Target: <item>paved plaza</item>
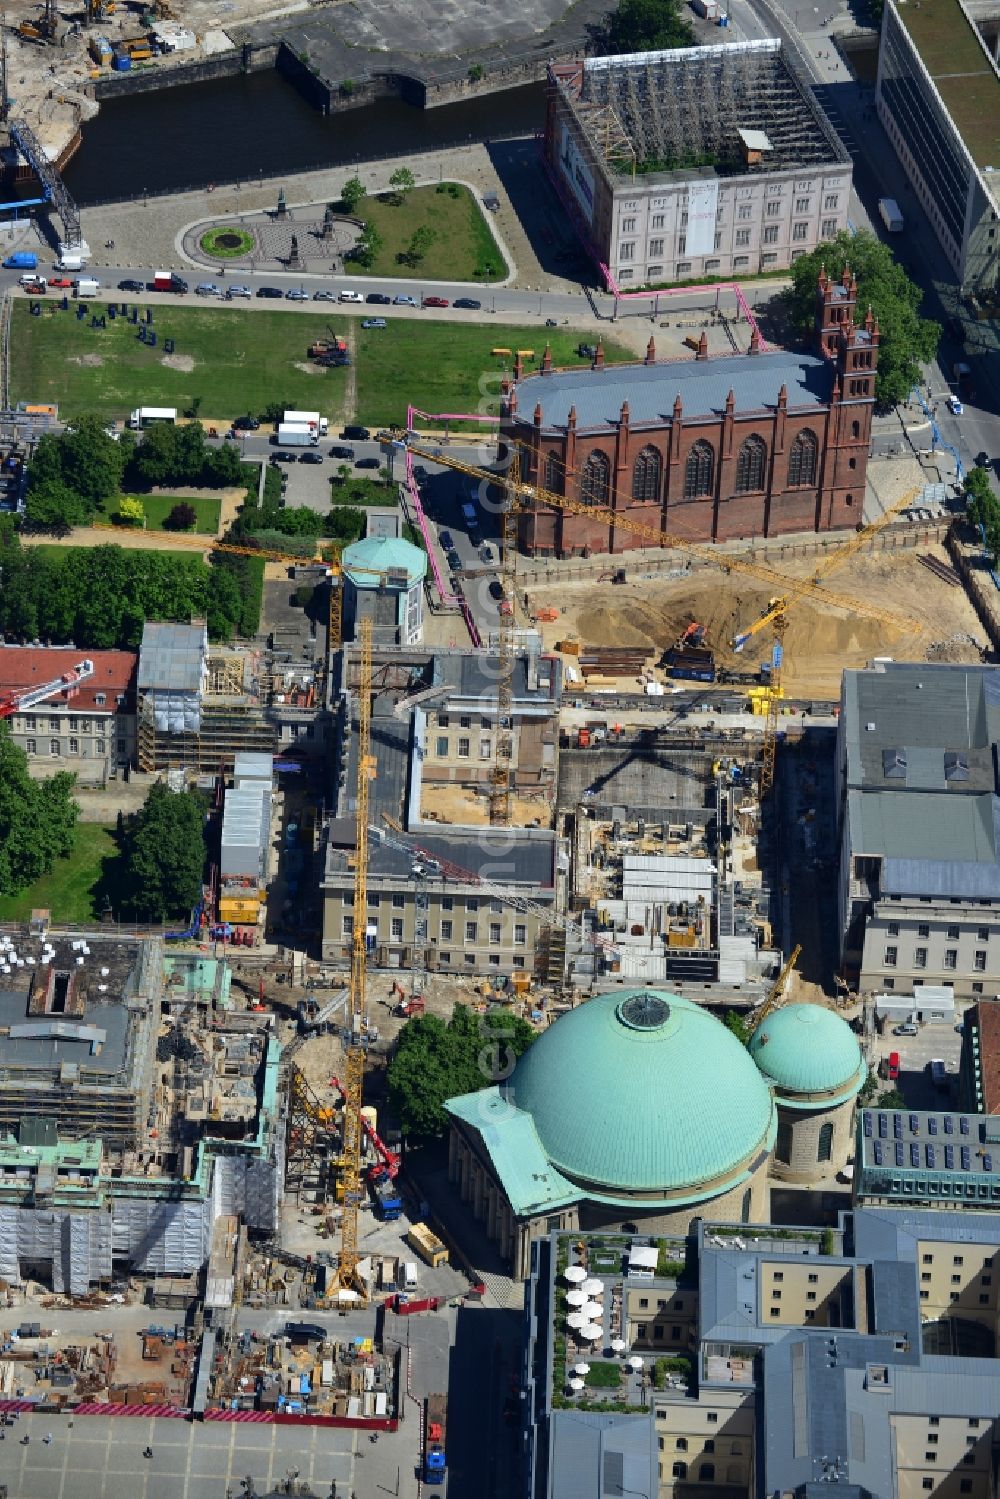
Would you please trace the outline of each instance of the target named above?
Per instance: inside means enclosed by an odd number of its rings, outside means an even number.
[[[77,1417],[71,1427],[66,1417],[24,1414],[7,1432],[0,1448],[0,1484],[7,1484],[7,1499],[227,1499],[243,1499],[243,1479],[249,1476],[258,1495],[294,1476],[325,1499],[336,1482],[338,1499],[348,1499],[354,1489],[358,1432],[322,1427],[225,1422],[219,1423],[188,1422],[184,1419]],[[152,1460],[142,1457],[147,1445],[153,1449]],[[46,1446],[43,1439],[49,1432],[54,1440]],[[31,1438],[26,1447],[21,1440],[25,1434]]]

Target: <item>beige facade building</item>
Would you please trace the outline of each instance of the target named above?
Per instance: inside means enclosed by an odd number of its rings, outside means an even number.
[[[1000,1215],[980,1215],[970,1236],[957,1216],[902,1209],[859,1209],[842,1217],[837,1229],[754,1227],[753,1233],[708,1218],[694,1227],[685,1247],[655,1239],[554,1233],[536,1244],[529,1283],[522,1442],[527,1499],[605,1499],[608,1472],[624,1474],[623,1489],[662,1499],[689,1499],[694,1494],[809,1499],[833,1485],[850,1495],[992,1499],[1000,1450],[1000,1366],[992,1265],[1000,1247]],[[573,1323],[574,1291],[581,1278],[597,1328]]]
[[[5,719],[14,741],[26,754],[30,762],[76,771],[84,781],[102,781],[120,774],[136,760],[136,653],[128,651],[84,651],[66,647],[38,647],[3,645],[0,649],[0,698],[30,692],[69,673],[86,658],[94,669],[82,681],[52,693],[28,708],[15,712]]]

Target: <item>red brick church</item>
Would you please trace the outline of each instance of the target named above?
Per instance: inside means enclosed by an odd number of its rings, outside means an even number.
[[[816,352],[761,351],[756,333],[747,354],[709,357],[704,333],[694,359],[657,362],[652,337],[643,363],[606,365],[601,347],[589,369],[555,370],[547,351],[541,372],[506,383],[502,398],[501,437],[521,445],[521,474],[530,482],[582,504],[612,510],[661,534],[702,541],[773,536],[786,533],[854,528],[862,518],[879,337],[870,309],[862,326],[856,322],[857,284],[846,267],[840,282],[821,274],[817,288]],[[529,555],[570,557],[592,552],[617,553],[656,543],[606,519],[556,510],[539,501],[520,516],[520,546]]]

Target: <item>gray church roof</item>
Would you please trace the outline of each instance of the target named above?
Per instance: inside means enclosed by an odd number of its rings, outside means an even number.
[[[543,429],[565,429],[571,408],[576,407],[578,430],[617,424],[623,402],[628,401],[632,426],[670,422],[676,397],[680,395],[685,419],[722,416],[729,391],[733,389],[736,412],[776,409],[781,386],[786,386],[789,407],[813,407],[829,402],[835,366],[828,360],[806,353],[776,351],[752,356],[742,355],[651,364],[606,365],[599,369],[585,368],[527,376],[517,384],[518,420],[531,424],[536,403],[542,405]]]

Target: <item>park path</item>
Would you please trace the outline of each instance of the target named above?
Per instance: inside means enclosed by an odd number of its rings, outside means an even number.
[[[48,535],[20,534],[21,545],[50,545],[90,547],[114,544],[130,549],[159,550],[181,552],[196,556],[198,549],[186,543],[180,543],[168,533],[117,528],[109,529],[83,526],[74,528],[68,537],[58,539]],[[207,553],[214,544],[214,537],[205,537],[203,551]]]

